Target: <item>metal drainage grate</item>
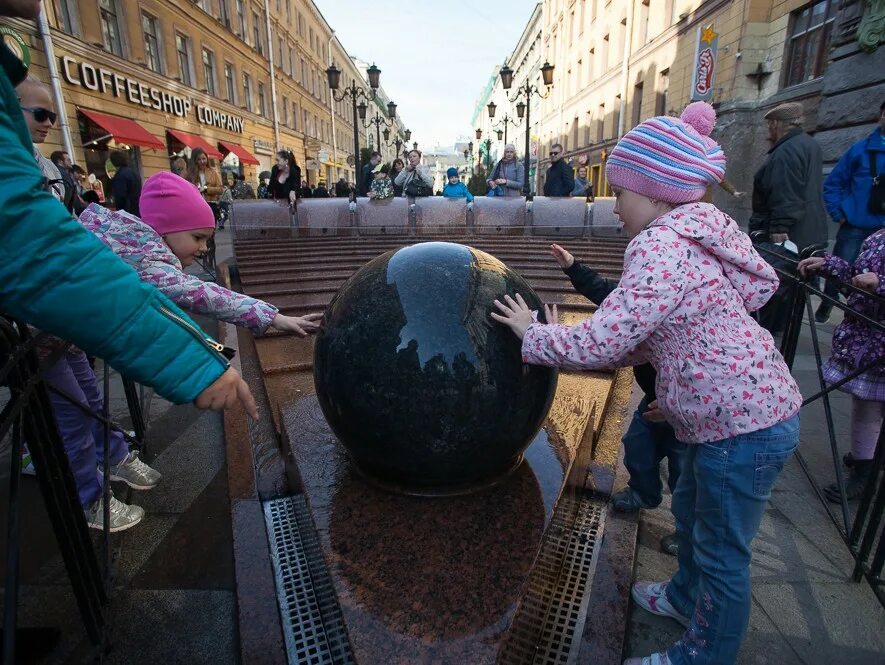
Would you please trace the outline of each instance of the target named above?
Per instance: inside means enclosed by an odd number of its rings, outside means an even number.
[[[589,598],[588,589],[592,584],[596,563],[597,546],[603,531],[605,504],[586,497],[562,498],[558,505],[529,579],[528,588],[498,660],[501,665],[562,665],[574,663],[580,644],[580,637],[585,623]]]
[[[264,510],[285,640],[289,663],[301,665],[354,665],[354,661],[332,584],[326,571],[319,543],[303,496],[292,496],[264,502]]]

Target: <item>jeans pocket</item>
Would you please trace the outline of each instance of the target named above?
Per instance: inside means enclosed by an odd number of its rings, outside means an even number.
[[[787,461],[797,447],[793,447],[786,451],[768,452],[755,452],[755,464],[753,486],[753,494],[756,496],[768,496],[770,493],[776,479]]]

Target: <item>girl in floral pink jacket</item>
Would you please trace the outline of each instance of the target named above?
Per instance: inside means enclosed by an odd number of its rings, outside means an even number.
[[[761,259],[734,221],[711,204],[699,203],[707,187],[724,178],[725,156],[710,136],[716,113],[704,102],[688,106],[681,119],[660,116],[646,121],[626,134],[608,158],[606,174],[617,198],[615,210],[632,240],[626,250],[623,277],[591,319],[571,328],[557,323],[556,309],[547,311],[548,326],[538,323],[519,295],[498,303],[493,318],[510,326],[523,340],[523,360],[528,363],[579,369],[597,369],[650,362],[657,370],[657,404],[682,441],[690,444],[672,502],[679,544],[679,570],[669,582],[633,584],[632,595],[637,604],[656,614],[672,617],[688,628],[682,639],[666,651],[626,661],[632,665],[734,663],[748,624],[750,605],[750,548],[776,477],[798,444],[801,395],[772,339],[749,315],[769,300],[779,284],[773,269]]]
[[[192,264],[198,255],[206,250],[206,242],[214,234],[215,224],[212,211],[191,183],[171,173],[162,172],[151,177],[144,184],[140,201],[141,219],[121,211],[111,211],[96,204],[89,205],[79,218],[80,222],[95,234],[138,272],[142,280],[152,284],[185,310],[249,328],[256,335],[263,335],[269,327],[303,336],[317,328],[320,314],[310,314],[300,318],[281,315],[276,307],[266,302],[238,293],[184,272],[183,268]]]

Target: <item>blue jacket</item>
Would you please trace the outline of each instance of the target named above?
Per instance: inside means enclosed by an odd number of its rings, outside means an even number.
[[[839,222],[843,218],[853,226],[866,229],[878,229],[885,226],[885,215],[875,215],[869,212],[868,203],[872,187],[869,153],[875,153],[877,173],[885,178],[885,143],[881,130],[877,127],[875,131],[866,138],[853,145],[842,157],[826,179],[823,190],[826,208],[833,221]]]
[[[443,190],[443,196],[453,198],[466,198],[468,202],[473,201],[473,196],[469,191],[463,182],[459,182],[453,185],[449,183],[446,184]]]
[[[42,175],[33,158],[30,137],[6,66],[0,66],[0,261],[0,310],[59,336],[101,358],[136,381],[152,386],[163,396],[180,404],[192,401],[224,372],[229,363],[219,352],[219,345],[205,336],[195,324],[154,287],[142,283],[135,272],[73,218],[64,207],[42,188]],[[8,65],[8,49],[0,42],[0,64]]]

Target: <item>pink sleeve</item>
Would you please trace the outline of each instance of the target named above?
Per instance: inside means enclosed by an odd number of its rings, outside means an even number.
[[[570,369],[599,369],[639,363],[646,361],[641,345],[652,333],[681,303],[685,287],[684,274],[676,280],[677,271],[674,266],[668,266],[660,251],[649,251],[652,241],[648,235],[637,236],[628,249],[623,276],[617,288],[608,295],[592,318],[575,326],[532,324],[528,329],[523,340],[522,353],[524,362]]]

